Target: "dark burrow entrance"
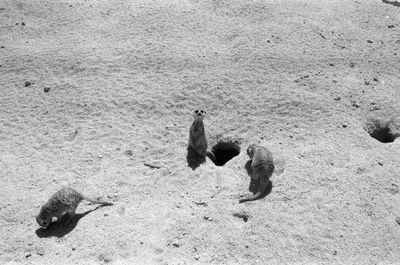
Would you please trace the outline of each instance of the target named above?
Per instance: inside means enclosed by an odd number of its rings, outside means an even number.
[[[400,134],[398,133],[393,133],[390,127],[388,122],[381,122],[376,120],[371,122],[365,126],[365,130],[368,132],[370,136],[383,143],[388,143],[393,142],[396,138],[400,136]]]
[[[212,159],[214,163],[218,166],[223,166],[223,165],[234,157],[240,154],[240,147],[237,143],[233,142],[220,142],[213,146],[211,151],[214,155],[216,160]]]

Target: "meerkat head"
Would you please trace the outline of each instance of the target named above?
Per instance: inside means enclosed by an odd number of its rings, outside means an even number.
[[[256,145],[255,144],[251,144],[247,149],[247,153],[250,158],[252,159],[256,148]]]
[[[205,114],[206,116],[206,111],[202,110],[195,110],[194,113],[194,117],[197,118],[199,117],[204,118]]]
[[[41,227],[46,228],[49,226],[52,220],[52,216],[50,215],[46,206],[43,206],[40,211],[37,217],[36,218],[37,223],[38,223]]]

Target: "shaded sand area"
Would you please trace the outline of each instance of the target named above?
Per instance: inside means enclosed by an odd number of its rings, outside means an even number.
[[[400,8],[389,1],[299,1],[242,1],[82,0],[60,1],[30,0],[1,0],[0,8],[0,264],[6,264],[92,264],[400,264],[400,139],[396,138],[400,130]],[[223,166],[216,166],[208,159],[193,171],[186,162],[189,129],[194,109],[206,109],[205,124],[210,146],[232,139],[240,145],[240,153]],[[39,230],[35,218],[41,205],[62,186],[71,186],[88,196],[114,202],[114,206],[104,207],[83,203],[78,207],[76,220],[68,227],[56,225],[45,231]],[[239,204],[240,197],[249,193],[250,179],[245,167],[248,160],[245,150],[250,143],[258,143],[268,147],[274,155],[276,170],[272,177],[273,187],[269,195],[261,200]]]

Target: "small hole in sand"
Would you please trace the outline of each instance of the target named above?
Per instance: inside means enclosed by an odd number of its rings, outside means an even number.
[[[212,153],[214,154],[215,158],[215,159],[214,163],[218,166],[223,166],[223,165],[234,157],[240,154],[240,147],[237,143],[233,142],[220,142],[218,143],[212,147]]]
[[[370,136],[383,143],[388,143],[392,142],[399,136],[400,136],[398,133],[393,133],[390,127],[390,123],[388,122],[383,122],[378,120],[374,120],[365,126],[365,130],[369,133]]]

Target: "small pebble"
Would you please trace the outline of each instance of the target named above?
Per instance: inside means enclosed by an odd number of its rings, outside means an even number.
[[[392,25],[388,25],[388,28],[394,28],[396,26]]]
[[[378,162],[377,161],[378,165],[383,166],[383,163],[382,162]]]
[[[399,217],[395,217],[397,218],[395,219],[398,224],[400,225],[400,216],[397,216]]]
[[[195,201],[193,202],[197,205],[206,206],[204,207],[208,206],[207,203],[208,202],[198,201],[200,202]]]
[[[376,76],[375,78],[374,76],[373,81],[378,82],[378,78]]]
[[[370,108],[370,111],[374,111],[382,109],[378,106],[374,106]]]
[[[341,98],[342,97],[338,96],[333,99],[336,101],[341,100]]]
[[[353,62],[351,62],[350,65],[351,68],[354,68],[355,67],[355,63]]]
[[[206,215],[203,217],[205,220],[212,221],[213,220],[212,217],[208,216],[210,215]]]
[[[5,48],[5,46],[0,46],[0,48]]]
[[[336,66],[332,63],[328,64],[331,66]]]
[[[370,85],[370,82],[368,81],[363,82],[366,84],[364,85]]]
[[[358,105],[356,101],[352,100],[351,102],[353,107],[359,108],[360,107],[359,104]]]
[[[124,152],[126,154],[124,155],[132,156],[133,154],[134,153],[130,150],[128,150]]]
[[[171,244],[175,247],[180,247],[180,245],[178,241],[175,241]]]
[[[26,25],[25,22],[22,22],[21,25],[24,26]]]
[[[31,82],[27,81],[25,83],[25,87],[27,87],[31,85]]]
[[[31,253],[27,253],[25,256],[25,258],[27,258],[31,257]]]
[[[366,41],[369,43],[373,43],[373,41],[369,40]]]
[[[51,88],[49,87],[44,87],[44,91],[45,93],[49,92]]]
[[[346,124],[342,124],[342,127],[345,128],[349,125]]]

